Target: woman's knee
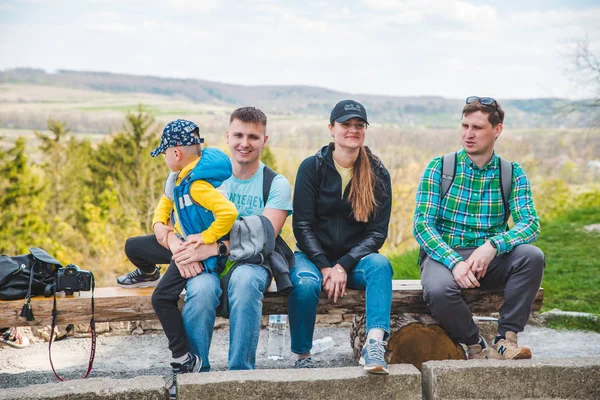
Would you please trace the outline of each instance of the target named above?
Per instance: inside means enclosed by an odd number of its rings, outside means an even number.
[[[294,268],[290,273],[293,286],[292,289],[292,295],[304,298],[314,297],[314,296],[318,297],[321,290],[321,283],[322,281],[320,273],[310,270],[297,270]]]
[[[384,256],[378,253],[372,253],[367,256],[363,259],[368,263],[366,269],[371,273],[377,274],[378,276],[382,276],[389,277],[390,280],[393,274],[393,270],[391,264],[388,259]]]
[[[295,255],[296,263],[294,268],[290,272],[290,279],[293,286],[291,295],[302,297],[319,296],[321,290],[322,280],[322,276],[319,270],[308,258],[304,253],[296,253]]]

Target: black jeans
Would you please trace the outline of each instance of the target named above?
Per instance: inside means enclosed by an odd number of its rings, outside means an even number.
[[[171,251],[159,244],[154,234],[129,238],[125,245],[125,253],[129,260],[142,271],[148,273],[153,273],[157,264],[170,264],[152,295],[152,304],[169,342],[169,347],[173,358],[178,358],[188,353],[189,347],[181,313],[178,308],[179,297],[186,285],[187,279],[181,276],[179,270],[173,261]]]

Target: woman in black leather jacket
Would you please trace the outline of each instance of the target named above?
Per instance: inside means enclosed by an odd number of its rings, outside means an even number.
[[[301,163],[297,174],[294,192],[293,229],[299,251],[295,253],[296,266],[291,271],[292,290],[289,296],[289,311],[292,351],[298,355],[297,368],[308,368],[314,366],[310,354],[319,296],[322,287],[334,301],[345,295],[346,287],[357,289],[366,289],[367,341],[362,350],[360,362],[368,372],[384,374],[388,373],[384,357],[386,338],[389,334],[392,285],[392,269],[388,260],[378,253],[387,236],[392,200],[390,177],[382,162],[363,144],[368,124],[366,111],[360,103],[352,100],[345,100],[338,103],[331,112],[329,129],[334,141]]]

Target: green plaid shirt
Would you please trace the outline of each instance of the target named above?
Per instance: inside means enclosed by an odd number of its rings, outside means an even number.
[[[445,197],[440,202],[442,157],[436,157],[429,163],[420,181],[416,197],[416,207],[413,224],[413,232],[417,241],[432,259],[445,265],[450,269],[464,259],[452,248],[479,247],[489,240],[496,245],[498,255],[509,252],[516,246],[534,241],[539,234],[539,224],[531,193],[530,182],[519,164],[513,162],[513,187],[509,199],[511,215],[515,224],[510,231],[504,221],[505,215],[499,180],[500,166],[499,158],[495,153],[491,160],[484,168],[479,169],[470,159],[462,149],[457,155],[456,174],[454,181]]]

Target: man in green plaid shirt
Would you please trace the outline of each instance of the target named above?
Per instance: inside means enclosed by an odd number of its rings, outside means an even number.
[[[545,262],[544,254],[536,247],[529,245],[539,236],[539,222],[533,202],[529,180],[518,163],[512,163],[512,189],[507,199],[514,226],[508,230],[500,180],[501,161],[494,151],[495,142],[502,132],[504,112],[495,99],[471,96],[463,109],[461,138],[463,149],[456,154],[455,177],[446,194],[442,196],[442,157],[434,157],[425,170],[418,187],[413,225],[413,234],[423,250],[421,260],[421,278],[425,302],[453,340],[466,345],[468,358],[522,359],[531,357],[531,350],[517,343],[517,333],[523,331],[542,279]],[[461,289],[473,288],[504,289],[504,303],[499,311],[498,332],[490,348],[482,337],[461,294]]]

